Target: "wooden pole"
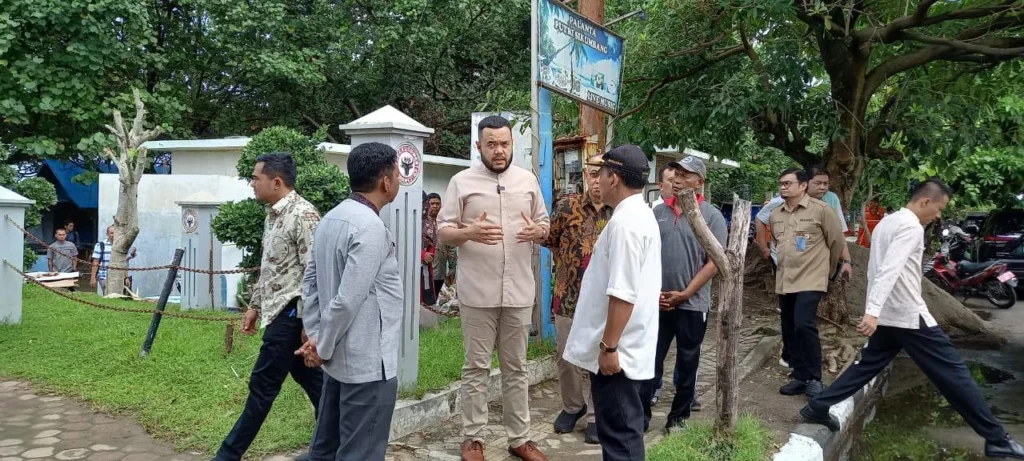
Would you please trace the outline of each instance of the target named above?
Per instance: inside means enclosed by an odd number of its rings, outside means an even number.
[[[738,417],[738,363],[739,339],[742,314],[744,263],[748,238],[751,209],[751,203],[734,194],[733,211],[727,251],[717,241],[700,213],[695,193],[691,188],[680,192],[682,208],[697,238],[718,269],[719,296],[718,303],[718,322],[716,378],[716,432],[729,435],[735,428]]]
[[[604,113],[587,105],[579,103],[579,135],[586,137],[584,149],[580,159],[588,159],[597,154],[605,152],[607,126]],[[605,24],[605,0],[578,0],[578,13],[598,24]]]

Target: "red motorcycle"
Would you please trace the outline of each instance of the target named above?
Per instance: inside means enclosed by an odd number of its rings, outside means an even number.
[[[970,236],[954,225],[942,231],[943,239],[942,249],[936,253],[930,265],[930,269],[926,266],[925,277],[952,295],[963,297],[964,301],[971,297],[983,297],[998,308],[1006,309],[1012,307],[1017,301],[1015,289],[1017,285],[1017,279],[1013,272],[1009,271],[1006,263],[1001,261],[972,262],[964,260],[956,263],[949,255],[963,254],[963,249],[968,247]]]

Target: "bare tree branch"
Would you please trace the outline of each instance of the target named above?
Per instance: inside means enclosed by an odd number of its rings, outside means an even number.
[[[890,42],[896,39],[898,33],[912,28],[928,26],[954,20],[977,19],[1010,11],[1023,6],[1016,0],[1005,0],[994,6],[968,8],[932,16],[927,16],[927,12],[936,1],[921,1],[912,15],[899,18],[883,26],[862,29],[853,33],[854,37],[863,41],[871,41]]]
[[[956,40],[930,36],[914,32],[905,31],[900,34],[908,39],[933,45],[944,45],[954,49],[992,56],[1015,56],[1024,54],[1024,47],[1008,48],[994,47]],[[1016,39],[1015,42],[1024,43],[1024,39]]]
[[[683,49],[669,53],[667,57],[677,57],[686,55],[690,55],[702,53],[712,46],[725,39],[731,36],[733,32],[737,31],[738,27],[733,27],[714,39]]]

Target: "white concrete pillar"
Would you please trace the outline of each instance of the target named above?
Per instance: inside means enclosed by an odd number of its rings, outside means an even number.
[[[215,236],[212,230],[212,221],[217,215],[222,202],[205,193],[199,193],[181,201],[174,202],[182,208],[182,247],[185,251],[181,266],[191,268],[215,271],[222,269],[222,244]],[[223,278],[220,274],[212,275],[190,271],[179,271],[182,283],[181,310],[224,308],[225,304],[223,300],[224,288]]]
[[[426,127],[400,111],[390,106],[386,106],[339,128],[350,136],[352,149],[363,143],[378,142],[394,147],[398,153],[399,167],[400,191],[394,202],[383,208],[380,213],[381,218],[394,235],[396,242],[399,267],[403,283],[404,311],[399,357],[399,387],[403,390],[415,391],[418,368],[420,290],[420,260],[422,227],[423,159],[423,141],[435,131],[431,128]]]
[[[22,292],[25,281],[22,276],[3,263],[8,262],[18,268],[22,268],[24,261],[24,244],[26,236],[6,219],[10,218],[18,225],[23,227],[26,208],[36,203],[5,188],[0,188],[0,291],[3,295],[4,300],[0,304],[0,324],[20,324],[22,315]]]

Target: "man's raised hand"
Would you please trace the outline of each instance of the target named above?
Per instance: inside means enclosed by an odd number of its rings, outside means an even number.
[[[503,235],[501,226],[493,224],[486,223],[487,212],[485,211],[471,224],[465,228],[464,232],[470,241],[488,245],[495,245],[499,243],[503,240]]]
[[[534,242],[540,242],[545,236],[547,231],[545,227],[536,223],[528,216],[523,212],[520,213],[526,224],[516,235],[517,243]]]

